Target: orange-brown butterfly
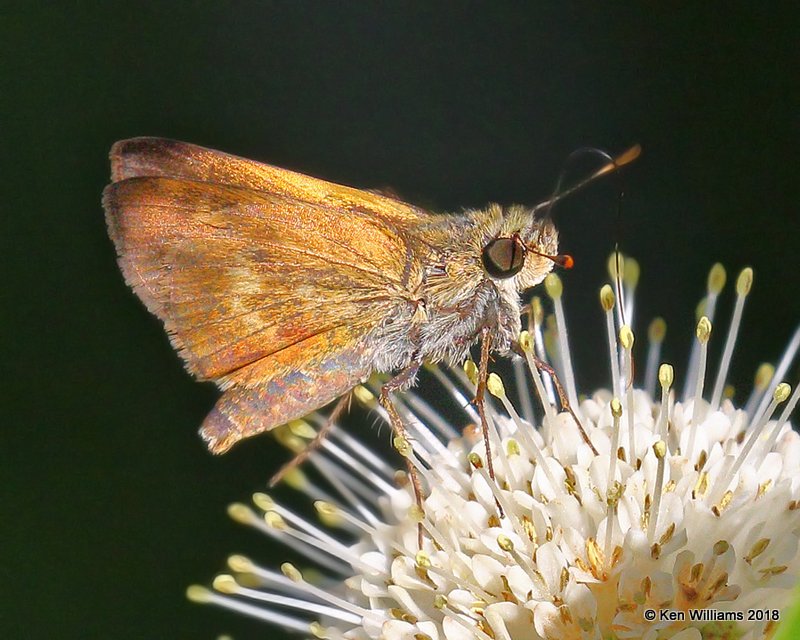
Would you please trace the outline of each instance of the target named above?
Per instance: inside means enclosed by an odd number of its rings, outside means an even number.
[[[111,151],[112,183],[103,193],[107,222],[125,279],[151,312],[163,321],[172,342],[196,379],[214,381],[224,392],[199,431],[213,453],[223,453],[240,440],[308,414],[342,396],[375,372],[398,374],[384,387],[380,398],[398,434],[404,433],[389,394],[413,384],[422,362],[461,363],[472,345],[481,338],[481,381],[476,398],[483,418],[482,401],[490,351],[509,352],[520,331],[520,293],[542,281],[559,259],[557,232],[547,213],[553,202],[598,176],[636,158],[638,146],[606,164],[587,179],[534,208],[495,205],[457,215],[435,215],[392,197],[330,183],[283,169],[185,143],[157,138],[136,138],[115,143]]]

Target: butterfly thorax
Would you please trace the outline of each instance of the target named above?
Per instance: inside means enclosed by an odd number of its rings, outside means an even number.
[[[490,334],[494,351],[506,354],[520,333],[520,291],[539,282],[552,269],[552,262],[537,256],[514,278],[501,279],[489,277],[482,263],[481,252],[486,244],[499,235],[518,234],[527,242],[537,234],[544,251],[557,251],[557,238],[554,228],[536,221],[529,210],[519,207],[504,208],[492,205],[486,209],[455,216],[443,216],[417,236],[419,240],[413,244],[413,264],[409,271],[414,274],[401,301],[369,339],[377,346],[374,364],[378,371],[397,371],[418,360],[435,363],[443,361],[453,365],[461,364],[484,329]]]

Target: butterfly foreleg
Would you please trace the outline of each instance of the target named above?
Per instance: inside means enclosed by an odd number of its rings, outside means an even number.
[[[388,415],[390,424],[394,434],[394,445],[404,458],[409,476],[413,489],[417,506],[421,515],[424,511],[422,503],[423,497],[421,482],[418,474],[410,458],[412,451],[408,433],[398,412],[391,399],[390,393],[406,389],[414,380],[422,364],[421,360],[416,360],[382,386],[379,397],[379,402]],[[423,536],[422,522],[418,522],[418,544],[420,549],[422,548]]]
[[[352,392],[349,392],[338,400],[333,410],[326,420],[324,424],[310,443],[292,459],[281,467],[272,477],[269,482],[269,486],[273,487],[279,483],[290,471],[304,463],[310,456],[311,454],[321,446],[330,433],[338,419],[349,406]]]
[[[582,438],[595,455],[599,454],[590,440],[588,435],[570,403],[563,387],[554,369],[546,362],[542,360],[535,355],[531,355],[533,362],[537,369],[546,373],[550,376],[553,381],[562,408],[570,414],[577,426]],[[513,350],[525,356],[524,352],[519,345],[515,345]]]

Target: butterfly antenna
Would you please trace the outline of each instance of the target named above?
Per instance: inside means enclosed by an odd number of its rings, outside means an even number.
[[[605,163],[591,174],[573,185],[563,190],[561,189],[566,173],[566,169],[562,170],[552,196],[547,200],[537,205],[533,210],[534,214],[543,209],[546,211],[545,215],[549,216],[554,205],[565,198],[582,189],[595,180],[607,174],[617,170],[638,158],[641,153],[641,146],[636,144],[614,158],[605,151],[594,148],[584,148],[578,149],[569,155],[565,164],[566,165],[574,158],[579,155],[590,154],[598,155],[605,160]]]

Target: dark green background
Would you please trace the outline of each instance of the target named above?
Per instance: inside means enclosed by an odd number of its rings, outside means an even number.
[[[576,256],[577,267],[564,277],[579,379],[585,391],[607,379],[597,295],[606,256],[617,239],[643,263],[639,318],[663,314],[669,322],[668,356],[681,372],[707,268],[718,259],[735,270],[752,263],[757,277],[734,363],[734,380],[744,397],[757,362],[775,359],[800,317],[797,215],[799,142],[795,18],[765,9],[730,8],[729,2],[698,10],[674,3],[618,9],[609,4],[475,3],[182,3],[178,10],[137,3],[70,2],[40,10],[0,10],[0,96],[3,415],[0,448],[0,638],[211,638],[225,630],[244,638],[279,636],[265,626],[184,601],[185,585],[209,580],[229,552],[241,551],[275,564],[282,553],[226,520],[225,505],[259,489],[282,457],[267,436],[218,459],[208,455],[194,431],[215,399],[214,389],[191,382],[158,325],[123,284],[105,230],[99,197],[108,177],[107,150],[116,139],[139,135],[160,135],[192,141],[356,186],[390,185],[406,197],[441,211],[496,201],[533,203],[549,195],[565,157],[578,146],[593,145],[616,150],[640,141],[645,154],[623,179],[596,186],[558,211],[563,248]],[[620,231],[615,222],[620,183],[627,192]],[[729,288],[720,308],[726,319],[732,300]]]

